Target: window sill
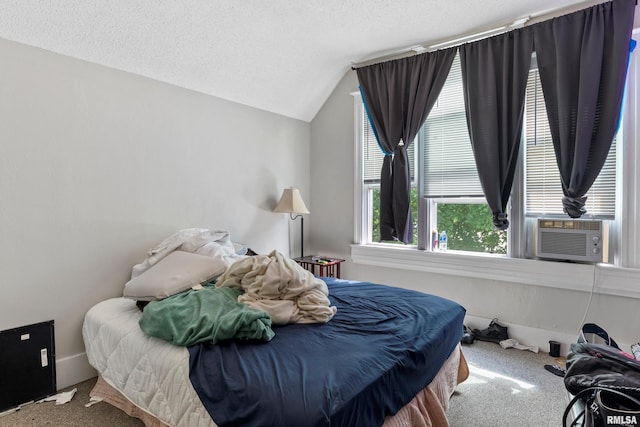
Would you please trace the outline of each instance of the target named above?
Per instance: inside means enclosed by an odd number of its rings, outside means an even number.
[[[499,255],[451,251],[442,253],[418,250],[414,247],[393,247],[389,245],[361,245],[355,244],[351,246],[352,263],[383,267],[503,281],[531,285],[588,292],[593,288],[595,293],[628,297],[640,298],[640,290],[637,284],[640,280],[640,269],[633,269],[617,267],[610,264],[583,264],[515,258]]]

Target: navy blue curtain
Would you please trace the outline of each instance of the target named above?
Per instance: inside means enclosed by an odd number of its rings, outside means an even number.
[[[413,243],[413,225],[410,204],[410,173],[407,154],[407,149],[415,138],[437,98],[447,77],[456,52],[456,48],[452,48],[358,68],[357,73],[363,98],[370,122],[380,146],[385,155],[381,172],[380,187],[380,234],[383,241],[399,240],[405,243]]]

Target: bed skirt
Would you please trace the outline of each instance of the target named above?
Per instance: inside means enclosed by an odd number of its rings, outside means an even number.
[[[459,344],[445,362],[433,381],[395,414],[386,418],[383,427],[450,427],[446,415],[449,404],[449,400],[457,385],[467,379],[469,372],[468,367]],[[134,404],[119,391],[107,382],[99,375],[97,381],[89,395],[94,398],[99,398],[121,410],[130,416],[140,419],[148,427],[167,427],[167,425],[150,413]],[[215,423],[211,420],[210,427],[214,427]]]

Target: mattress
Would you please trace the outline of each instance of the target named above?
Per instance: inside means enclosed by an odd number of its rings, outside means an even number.
[[[100,379],[92,395],[103,397],[109,402],[144,420],[147,425],[192,426],[216,426],[190,381],[189,354],[188,350],[148,336],[141,331],[138,324],[141,314],[134,301],[122,298],[114,298],[100,303],[90,309],[85,318],[83,333],[89,362],[100,373]],[[451,348],[438,354],[441,359],[437,364],[427,386],[423,387],[398,413],[385,419],[384,425],[440,426],[447,425],[444,413],[448,406],[448,399],[457,383],[466,377],[466,365],[456,342]],[[461,332],[459,315],[452,323]],[[360,283],[341,281],[355,289]],[[438,330],[448,330],[439,326]]]

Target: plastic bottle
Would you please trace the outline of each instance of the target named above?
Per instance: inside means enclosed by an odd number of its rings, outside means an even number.
[[[440,234],[439,243],[439,248],[441,252],[445,252],[447,251],[448,239],[446,232],[446,231],[443,230]]]
[[[434,228],[431,233],[431,237],[432,251],[437,251],[438,249],[438,235],[436,230]]]

